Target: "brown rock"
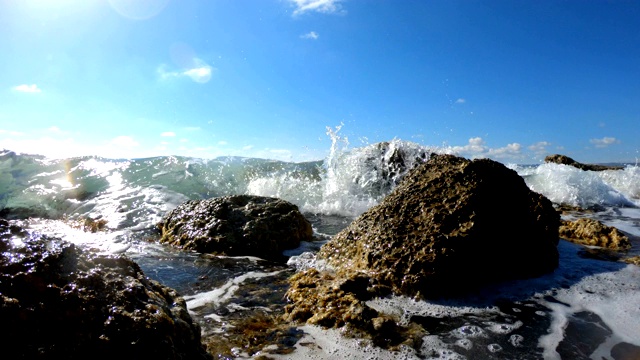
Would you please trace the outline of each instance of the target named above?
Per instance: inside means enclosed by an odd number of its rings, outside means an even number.
[[[572,242],[584,245],[601,247],[616,250],[626,250],[630,248],[631,244],[628,237],[614,227],[607,226],[596,220],[585,218],[581,218],[574,221],[563,220],[559,229],[560,237],[564,238]]]
[[[355,284],[362,283],[364,278],[358,276],[350,278],[335,277],[325,272],[321,273],[314,269],[309,269],[294,275],[290,280],[291,286],[287,293],[286,297],[290,304],[285,306],[284,320],[291,322],[303,322],[328,328],[343,328],[343,334],[371,339],[378,346],[388,347],[397,345],[406,338],[408,330],[397,326],[396,321],[368,306],[366,302],[373,294],[368,292],[367,285],[363,287]]]
[[[548,199],[530,190],[517,173],[494,161],[485,159],[471,161],[450,155],[432,155],[429,161],[411,171],[397,188],[378,205],[368,210],[321,248],[317,256],[334,267],[340,275],[362,273],[398,294],[419,295],[430,297],[469,291],[489,282],[538,276],[554,270],[559,262],[557,251],[559,216]]]
[[[635,265],[640,266],[640,256],[632,256],[634,257],[630,257],[623,259],[624,262]]]
[[[281,251],[298,247],[301,241],[312,241],[312,227],[295,205],[280,199],[246,195],[239,195],[208,199],[199,201],[194,200],[183,203],[167,214],[158,225],[162,232],[161,242],[203,253],[223,254],[233,256],[255,256],[272,260],[279,260],[283,258]]]
[[[620,170],[625,168],[621,166],[610,166],[591,164],[586,164],[580,163],[571,158],[564,155],[556,154],[545,157],[545,163],[554,163],[568,165],[575,167],[582,170],[596,171],[613,170]]]

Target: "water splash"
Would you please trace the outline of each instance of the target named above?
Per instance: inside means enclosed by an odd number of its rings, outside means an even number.
[[[588,208],[596,205],[607,206],[636,207],[638,204],[630,199],[638,196],[638,191],[636,183],[640,178],[637,167],[628,167],[624,170],[619,170],[602,172],[584,171],[571,166],[558,164],[546,163],[534,168],[524,169],[518,172],[524,177],[527,184],[531,189],[544,195],[553,202]]]

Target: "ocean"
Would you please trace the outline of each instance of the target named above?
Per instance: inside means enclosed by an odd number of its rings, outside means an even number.
[[[203,338],[212,344],[210,350],[221,358],[252,358],[260,355],[282,359],[332,359],[337,357],[353,359],[640,359],[640,267],[594,254],[587,248],[560,240],[560,266],[554,273],[533,279],[496,284],[462,298],[419,301],[401,296],[369,300],[370,307],[395,316],[400,324],[418,323],[430,330],[417,348],[402,346],[392,350],[378,348],[366,339],[348,338],[339,331],[301,325],[260,341],[247,339],[245,319],[274,318],[283,310],[286,279],[298,269],[315,265],[313,253],[360,214],[376,204],[398,184],[409,169],[433,153],[450,153],[452,149],[426,146],[397,139],[387,142],[351,148],[335,136],[328,157],[322,161],[295,163],[264,159],[229,157],[208,159],[168,156],[141,159],[112,159],[90,156],[62,159],[0,151],[0,216],[21,220],[27,229],[58,237],[101,253],[123,253],[135,260],[149,277],[178,290],[186,300],[191,315],[202,325]],[[316,240],[288,252],[289,264],[279,264],[252,257],[226,257],[196,254],[159,245],[156,224],[167,212],[187,200],[236,194],[247,194],[278,197],[296,204],[313,225]],[[625,169],[593,172],[558,164],[506,165],[522,176],[529,187],[555,202],[585,209],[563,214],[564,219],[595,218],[630,235],[633,246],[624,256],[640,255],[640,167],[636,164],[623,164]],[[399,153],[405,154],[401,167],[394,159]]]

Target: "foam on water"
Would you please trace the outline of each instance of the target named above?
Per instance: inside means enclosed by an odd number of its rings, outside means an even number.
[[[628,165],[622,170],[608,170],[597,173],[605,182],[631,199],[640,200],[640,166],[636,165]]]
[[[594,274],[583,278],[576,284],[566,289],[559,289],[554,297],[562,303],[546,303],[548,307],[552,309],[553,324],[548,335],[540,339],[540,344],[545,350],[545,359],[560,359],[560,355],[554,350],[563,338],[564,329],[569,317],[581,311],[587,311],[598,315],[602,320],[613,332],[612,341],[601,343],[596,352],[600,354],[606,354],[605,359],[611,352],[611,347],[622,341],[635,345],[640,347],[640,327],[638,323],[640,316],[640,268],[633,265],[628,265],[617,271]]]
[[[479,319],[474,323],[467,323],[440,334],[434,333],[426,337],[419,354],[408,352],[397,356],[409,358],[413,356],[458,359],[464,358],[459,351],[474,349],[481,342],[489,353],[499,353],[506,350],[502,344],[508,344],[512,353],[522,348],[525,341],[532,342],[544,350],[542,354],[545,359],[560,359],[557,348],[566,336],[566,326],[570,318],[575,314],[586,311],[597,315],[613,334],[598,345],[591,358],[611,359],[611,348],[622,341],[640,347],[640,328],[637,323],[640,313],[640,267],[586,258],[579,255],[582,247],[562,240],[559,245],[560,265],[555,272],[538,278],[509,282],[488,287],[484,290],[464,298],[429,301],[418,301],[402,296],[369,300],[367,304],[378,311],[395,317],[400,325],[407,325],[412,318],[418,316],[442,319]],[[335,351],[340,351],[344,358],[367,358],[355,340],[340,338],[335,332],[305,327],[312,339],[321,349],[298,348],[289,358],[302,359],[312,356],[316,359],[330,359]],[[544,334],[537,339],[526,339],[521,332],[526,327],[536,326],[536,319],[509,321],[481,320],[488,319],[518,317],[525,307],[540,308],[534,316],[550,319],[552,325],[547,329],[541,329]],[[495,304],[505,299],[519,305],[507,314]],[[382,351],[374,355],[382,358],[393,358],[396,354]],[[444,341],[448,338],[454,338],[453,342]]]
[[[254,271],[248,272],[229,280],[222,286],[206,292],[194,294],[195,295],[183,296],[187,303],[187,307],[190,312],[192,312],[203,306],[211,304],[216,306],[230,299],[239,288],[240,284],[249,279],[255,279],[274,276],[282,272],[282,270],[267,273]]]
[[[637,206],[638,204],[630,199],[635,194],[621,191],[634,191],[632,184],[621,186],[623,177],[616,176],[616,171],[612,171],[605,176],[593,171],[584,171],[568,165],[545,163],[535,168],[527,170],[524,177],[527,184],[532,190],[544,195],[553,202],[566,204],[586,208],[594,205],[613,206]],[[617,188],[602,178],[616,179]]]
[[[295,346],[295,352],[287,355],[268,354],[269,357],[275,359],[298,359],[319,360],[340,358],[358,360],[390,360],[394,359],[407,360],[422,359],[417,354],[415,350],[408,347],[402,347],[400,351],[390,351],[376,347],[368,341],[360,339],[345,338],[340,331],[331,329],[326,330],[316,326],[306,325],[299,328],[304,331],[305,336],[300,339]]]

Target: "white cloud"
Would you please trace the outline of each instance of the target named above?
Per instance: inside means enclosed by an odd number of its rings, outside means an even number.
[[[35,84],[28,85],[26,84],[16,86],[12,89],[18,92],[29,93],[40,93],[41,89]]]
[[[511,143],[501,148],[489,149],[488,153],[490,157],[502,158],[515,157],[521,154],[522,145],[518,143]]]
[[[318,33],[314,32],[316,31],[311,31],[311,32],[304,34],[300,36],[302,39],[306,39],[317,40],[319,37]]]
[[[451,149],[456,153],[473,158],[491,157],[494,158],[513,158],[521,155],[522,146],[518,143],[512,143],[500,148],[490,148],[485,145],[485,141],[480,137],[469,138],[467,145],[461,146],[455,146]]]
[[[210,80],[213,73],[216,69],[207,64],[206,62],[198,58],[193,58],[191,67],[180,71],[175,71],[169,70],[165,64],[160,65],[156,70],[162,80],[166,80],[174,78],[178,78],[187,77],[198,83],[206,83]]]
[[[253,145],[247,145],[243,147],[242,150],[243,150],[247,151],[252,149],[255,146]]]
[[[183,74],[189,77],[194,81],[200,83],[205,83],[209,81],[211,77],[213,68],[207,65],[194,68],[184,71]]]
[[[468,139],[468,144],[463,146],[454,146],[453,149],[454,152],[463,153],[470,153],[481,154],[487,152],[487,148],[484,144],[484,140],[480,137],[477,137]]]
[[[159,135],[162,137],[175,137],[176,135],[175,133],[170,131],[165,131],[167,132],[163,132]]]
[[[458,98],[455,102],[457,104],[461,104],[466,103],[466,99],[462,98]]]
[[[340,5],[341,0],[289,0],[296,8],[293,13],[294,16],[300,15],[307,12],[316,12],[328,14],[343,14],[347,12],[342,9],[341,3]]]
[[[228,143],[227,141],[221,140],[223,141],[218,141],[218,143],[216,144],[223,146],[227,145]]]
[[[551,145],[552,144],[546,141],[541,141],[539,142],[538,142],[529,146],[528,147],[529,150],[535,153],[544,153],[547,151],[546,147]]]
[[[620,143],[620,140],[617,139],[613,137],[604,137],[601,139],[590,139],[590,143],[594,145],[595,145],[596,148],[605,148],[611,145]]]

